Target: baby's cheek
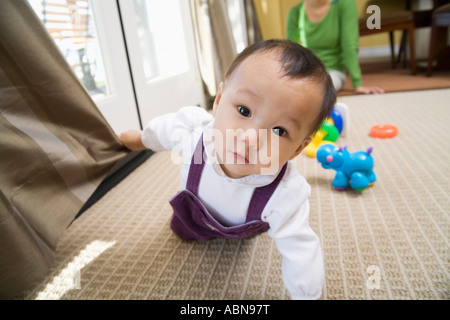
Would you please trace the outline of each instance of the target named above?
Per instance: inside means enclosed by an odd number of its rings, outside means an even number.
[[[280,159],[278,147],[272,147],[274,146],[267,148],[263,148],[259,150],[259,162],[261,173],[262,174],[273,174],[277,172],[281,166],[282,159]]]

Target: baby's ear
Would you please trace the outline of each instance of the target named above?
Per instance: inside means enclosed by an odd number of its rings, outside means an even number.
[[[307,137],[301,144],[299,147],[290,158],[289,160],[291,160],[295,158],[297,156],[302,152],[304,148],[310,144],[312,140],[311,137]]]
[[[222,95],[224,84],[222,81],[219,85],[217,92],[216,97],[214,101],[213,108],[213,115],[215,116],[216,111],[220,101]]]

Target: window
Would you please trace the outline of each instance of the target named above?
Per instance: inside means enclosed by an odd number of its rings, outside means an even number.
[[[53,38],[77,76],[89,92],[91,96],[95,97],[104,96],[109,94],[109,90],[101,51],[97,35],[97,31],[91,1],[87,0],[28,0]]]

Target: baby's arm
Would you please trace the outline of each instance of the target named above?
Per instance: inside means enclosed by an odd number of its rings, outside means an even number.
[[[142,131],[140,130],[132,129],[122,133],[118,136],[123,145],[130,150],[142,150],[147,148],[143,145],[141,138]]]
[[[204,129],[205,125],[212,121],[212,115],[202,108],[195,106],[188,106],[180,109],[176,112],[169,113],[158,116],[149,121],[143,130],[129,130],[122,133],[118,136],[125,147],[131,150],[137,150],[150,149],[155,152],[166,150],[174,150],[174,147],[179,152],[178,148],[182,146],[184,140],[197,128],[200,136]]]
[[[321,297],[324,278],[324,270],[322,253],[320,245],[320,241],[309,225],[309,203],[308,198],[310,189],[306,182],[302,182],[297,179],[288,182],[291,187],[285,185],[280,194],[276,205],[276,209],[266,218],[270,225],[269,234],[274,240],[282,257],[282,274],[285,285],[289,292],[292,299],[317,299]],[[300,189],[291,186],[292,185],[304,186]]]

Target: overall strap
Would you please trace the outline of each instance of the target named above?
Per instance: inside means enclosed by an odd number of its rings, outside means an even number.
[[[247,214],[246,223],[255,220],[261,220],[261,215],[267,203],[278,186],[285,173],[288,164],[287,163],[281,168],[280,172],[273,182],[270,184],[262,187],[256,188],[253,194],[252,198],[250,202],[249,207]]]
[[[199,185],[204,165],[205,165],[204,158],[203,133],[198,142],[192,157],[189,171],[186,185],[186,189],[187,189],[196,195],[198,194]]]

